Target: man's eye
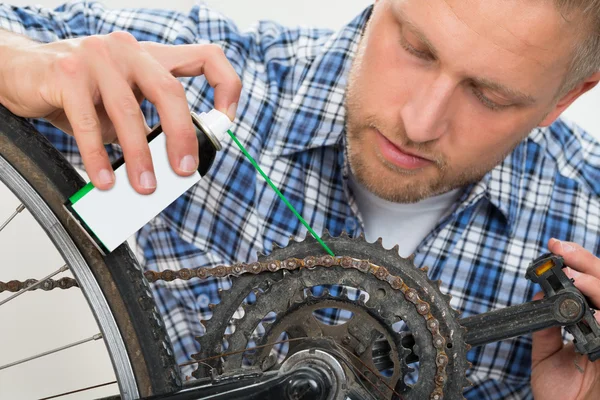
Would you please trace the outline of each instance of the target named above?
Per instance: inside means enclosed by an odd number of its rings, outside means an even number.
[[[426,52],[418,50],[408,42],[404,36],[402,36],[401,39],[401,44],[404,49],[411,54],[421,59],[425,60],[430,61],[434,60],[434,56],[429,52]]]
[[[491,100],[482,93],[477,87],[473,86],[471,86],[471,90],[481,103],[486,107],[494,111],[499,111],[508,107],[510,107],[507,105],[502,105],[495,102]]]

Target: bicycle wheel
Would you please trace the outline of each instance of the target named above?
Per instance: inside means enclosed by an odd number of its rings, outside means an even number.
[[[70,268],[86,298],[102,333],[115,372],[123,400],[174,392],[181,387],[179,370],[173,356],[172,347],[163,323],[142,270],[128,246],[124,244],[104,258],[62,205],[68,198],[86,183],[61,154],[27,121],[14,115],[0,104],[0,179],[15,195],[30,212],[47,234]]]

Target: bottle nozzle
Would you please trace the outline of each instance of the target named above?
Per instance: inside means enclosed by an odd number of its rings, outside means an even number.
[[[215,109],[213,109],[207,113],[203,111],[199,116],[192,112],[192,117],[196,119],[219,150],[222,148],[221,143],[227,135],[227,131],[232,127],[232,121],[227,116],[227,115]]]

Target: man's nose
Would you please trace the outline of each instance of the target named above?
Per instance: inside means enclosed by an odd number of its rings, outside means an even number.
[[[450,77],[440,74],[429,80],[422,81],[414,86],[417,86],[410,94],[402,110],[402,116],[405,126],[406,134],[411,141],[418,143],[423,143],[438,139],[448,131],[450,124],[450,110],[452,94],[457,87]]]

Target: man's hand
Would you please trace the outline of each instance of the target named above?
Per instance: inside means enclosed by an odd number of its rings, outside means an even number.
[[[0,102],[12,112],[23,117],[43,117],[59,128],[75,137],[87,172],[95,186],[101,189],[109,189],[114,183],[114,175],[103,144],[118,141],[123,150],[130,182],[136,191],[143,194],[152,193],[157,186],[146,136],[149,131],[139,105],[145,97],[157,107],[163,129],[166,134],[168,155],[172,167],[179,175],[190,175],[197,169],[198,161],[197,141],[184,90],[176,76],[194,76],[203,74],[215,89],[215,108],[226,113],[233,121],[241,89],[241,81],[219,47],[215,45],[189,45],[171,46],[137,41],[132,35],[124,32],[117,32],[102,36],[93,36],[44,44],[32,42],[28,45],[0,46]]]
[[[600,361],[592,363],[587,356],[576,353],[573,344],[564,345],[561,334],[561,329],[557,327],[533,333],[532,366],[532,372],[531,383],[535,400],[584,400],[600,399]],[[567,276],[574,279],[574,283],[579,290],[592,301],[596,308],[600,303],[600,259],[578,245],[571,242],[562,242],[551,238],[547,247],[552,253],[563,256],[566,265],[570,267],[565,269]],[[534,299],[543,299],[543,293],[537,293]],[[600,318],[600,313],[595,313],[596,319]]]

